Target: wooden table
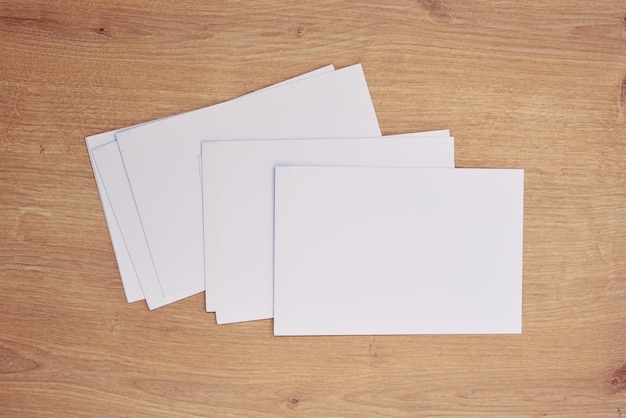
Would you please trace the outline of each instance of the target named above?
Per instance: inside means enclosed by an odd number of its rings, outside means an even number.
[[[0,0],[0,416],[493,416],[626,417],[626,7],[622,1],[483,2],[423,0],[363,1],[132,1]],[[216,327],[214,315],[205,313],[203,294],[150,312],[143,303],[126,304],[84,141],[85,136],[217,103],[330,63],[340,67],[362,62],[384,134],[449,128],[456,139],[456,166],[525,168],[523,334],[502,336],[409,336],[273,338],[271,320]]]

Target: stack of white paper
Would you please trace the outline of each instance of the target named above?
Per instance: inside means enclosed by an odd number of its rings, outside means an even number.
[[[329,66],[228,102],[86,139],[126,296],[129,302],[145,299],[151,310],[206,290],[206,311],[215,312],[219,324],[274,318],[276,335],[458,333],[521,333],[521,284],[523,173],[519,170],[454,169],[454,144],[448,130],[382,137],[360,64],[335,71]]]

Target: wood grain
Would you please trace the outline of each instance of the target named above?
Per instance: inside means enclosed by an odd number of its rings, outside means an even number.
[[[626,417],[626,7],[622,1],[421,1],[393,0],[385,2],[345,1],[142,1],[0,0],[0,416],[503,416]],[[517,167],[526,169],[524,249],[523,335],[513,336],[420,336],[273,338],[271,321],[216,327],[214,316],[205,313],[202,294],[149,313],[143,303],[127,304],[124,298],[84,142],[84,136],[227,100],[332,62],[339,67],[362,62],[384,134],[447,128],[456,136],[456,162],[458,167]]]

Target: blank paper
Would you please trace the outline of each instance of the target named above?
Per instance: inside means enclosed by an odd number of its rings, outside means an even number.
[[[143,290],[150,308],[161,306],[164,302],[158,299],[158,292],[165,298],[187,293],[204,287],[204,267],[201,184],[198,172],[197,159],[202,139],[228,139],[322,137],[351,137],[380,136],[380,131],[362,69],[357,65],[243,97],[239,99],[117,133],[117,138],[126,171],[158,278],[158,283],[139,276]]]
[[[274,335],[474,334],[493,333],[521,333],[522,307],[523,170],[486,169],[361,168],[331,167],[277,167],[275,177],[275,308]]]
[[[240,141],[214,141],[202,143],[205,249],[205,262],[207,311],[217,311],[218,323],[239,322],[243,320],[272,318],[273,307],[274,166],[278,164],[301,165],[330,165],[416,167],[454,167],[454,143],[451,137],[427,137],[416,134],[413,136],[359,139],[270,140]],[[228,314],[229,311],[257,311],[248,313]]]
[[[144,299],[144,296],[132,262],[131,256],[124,241],[122,232],[119,227],[112,208],[103,182],[98,172],[96,162],[93,153],[95,148],[115,141],[115,135],[114,131],[110,131],[85,138],[94,175],[107,225],[126,298],[129,303]]]
[[[131,303],[145,298],[133,264],[151,262],[151,259],[133,259],[149,252],[146,243],[137,248],[128,245],[124,239],[124,233],[120,228],[106,191],[106,187],[98,170],[93,151],[96,148],[116,142],[115,133],[137,127],[143,124],[133,126],[90,136],[85,138],[95,178],[117,263],[127,301]],[[137,210],[133,199],[128,201],[116,201],[116,206],[122,205],[122,210],[136,214],[131,218],[123,220],[127,224],[133,222],[131,230],[140,230],[142,234],[131,237],[131,242],[137,242],[143,235],[143,230],[137,214]],[[261,91],[301,80],[306,78],[334,71],[334,65],[329,65],[257,91]],[[122,160],[117,145],[110,147],[103,158],[112,160],[111,164],[116,165]],[[118,193],[122,193],[126,195],[132,194],[128,181],[118,181],[109,187],[115,187]],[[109,169],[106,161],[100,161],[104,171]],[[117,176],[122,173],[108,173],[113,176]],[[144,122],[144,124],[156,122],[156,121]],[[122,174],[126,176],[125,169]]]

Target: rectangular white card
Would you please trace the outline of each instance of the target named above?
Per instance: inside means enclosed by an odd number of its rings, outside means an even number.
[[[216,311],[216,319],[218,324],[225,324],[272,318],[273,316],[273,306],[257,311]],[[387,136],[386,138],[407,138],[430,137],[448,138],[450,134],[449,130],[437,130],[435,131],[431,131],[411,133],[399,134]],[[450,152],[451,158],[450,167],[453,167],[453,143]],[[214,311],[210,305],[214,302],[210,301],[207,306],[207,311]],[[209,287],[208,292],[214,292],[213,287]],[[272,197],[272,206],[273,204],[273,195]],[[272,258],[273,256],[273,247],[272,249]]]
[[[197,156],[200,152],[200,144],[203,139],[230,139],[320,137],[360,137],[381,135],[361,65],[357,65],[243,97],[239,99],[117,133],[117,139],[134,198],[159,280],[139,277],[150,309],[164,305],[164,298],[185,294],[204,287],[204,267],[201,184],[197,168]]]
[[[119,226],[113,209],[106,193],[106,188],[98,171],[93,152],[94,148],[116,142],[115,134],[120,131],[134,128],[144,124],[156,122],[157,120],[91,136],[85,138],[96,182],[116,259],[127,301],[132,302],[145,299],[133,263],[147,263],[146,259],[133,261],[133,257],[139,257],[139,254],[147,254],[145,244],[136,249],[127,245],[124,239],[124,235]],[[310,77],[334,71],[334,65],[328,65],[257,91],[262,91],[304,79]],[[103,158],[109,158],[112,162],[101,161],[101,166],[116,165],[121,161],[120,149],[116,145],[108,150]],[[110,187],[122,187],[126,190],[117,190],[117,192],[132,195],[128,181],[124,182],[119,181]],[[127,202],[116,202],[117,205],[124,205],[122,210],[136,213],[136,208],[134,200]],[[136,214],[132,219],[136,222],[131,226],[135,230],[141,227],[139,218]],[[136,241],[140,236],[130,238]],[[126,218],[124,222],[132,222]],[[117,173],[109,173],[115,175]],[[141,233],[143,236],[143,228]]]
[[[283,164],[296,165],[426,167],[454,167],[454,143],[451,137],[425,137],[419,134],[415,137],[349,139],[214,141],[202,142],[204,212],[206,293],[207,311],[218,311],[218,323],[239,322],[244,318],[248,320],[271,318],[273,310],[274,166]],[[227,319],[227,311],[258,311],[246,316],[239,313],[234,321]]]
[[[480,169],[277,167],[275,175],[275,335],[466,334],[503,333],[521,333],[522,307],[523,170]]]

